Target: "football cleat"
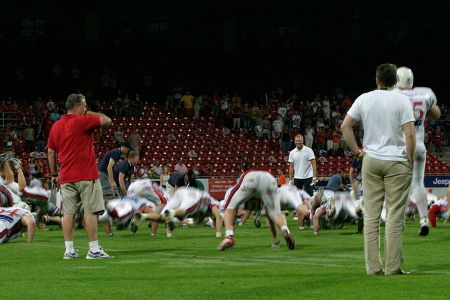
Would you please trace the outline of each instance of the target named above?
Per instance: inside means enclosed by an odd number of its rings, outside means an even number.
[[[429,232],[429,227],[428,218],[425,217],[420,220],[420,225],[419,236],[427,236]]]
[[[228,236],[221,242],[217,248],[217,250],[222,251],[226,250],[233,247],[235,244],[235,242],[233,236]]]
[[[286,242],[288,247],[290,250],[294,250],[295,248],[295,241],[292,236],[290,232],[287,230],[283,230],[283,236]]]

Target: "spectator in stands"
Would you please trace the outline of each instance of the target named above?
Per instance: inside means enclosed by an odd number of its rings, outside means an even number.
[[[298,110],[294,110],[293,112],[292,119],[291,117],[292,123],[291,121],[292,127],[291,125],[292,130],[300,130],[301,126],[302,117]]]
[[[313,144],[314,136],[314,130],[312,129],[310,124],[309,123],[306,127],[305,132],[305,145],[310,148],[312,148]]]
[[[122,111],[121,115],[127,117],[129,117],[130,116],[131,100],[128,95],[129,94],[125,94],[125,95],[122,101],[121,111]]]
[[[114,137],[115,147],[120,147],[120,145],[124,142],[123,137],[123,133],[120,127],[118,126],[117,126],[114,132]]]
[[[234,95],[231,100],[231,105],[234,106],[242,107],[242,103],[241,99],[238,94],[239,93],[235,92]]]
[[[250,115],[250,108],[248,102],[246,102],[245,101],[244,106],[241,112],[241,117],[243,128],[247,129],[251,128]]]
[[[153,175],[152,178],[159,178],[162,172],[162,168],[161,164],[159,160],[156,160],[153,165],[151,170]]]
[[[220,114],[221,120],[225,120],[225,119],[227,116],[228,112],[230,108],[230,104],[229,93],[225,94],[223,98],[221,99],[220,104]]]
[[[276,120],[274,120],[272,124],[273,132],[272,136],[275,138],[280,138],[283,131],[284,124],[283,119],[281,115],[279,115]]]
[[[182,104],[185,112],[187,116],[193,116],[193,101],[194,97],[191,95],[189,90],[187,90],[185,94],[181,97],[179,104]]]
[[[334,131],[332,127],[331,126],[328,130],[327,135],[326,147],[326,151],[334,150],[333,149],[333,137]]]
[[[346,95],[342,101],[342,107],[346,110],[348,110],[352,105],[352,101],[348,95]]]
[[[130,144],[132,149],[139,151],[140,151],[141,147],[141,136],[138,134],[136,129],[133,129],[130,135],[129,135],[127,140],[129,144]]]
[[[251,124],[252,128],[258,125],[262,125],[261,113],[262,113],[257,101],[255,101],[250,111]]]
[[[218,97],[218,92],[215,92],[213,97],[211,99],[211,109],[212,115],[214,119],[218,119],[220,115],[220,108],[221,100],[219,96]]]
[[[49,108],[49,119],[53,122],[55,122],[60,119],[61,115],[59,114],[57,109],[56,106],[52,105],[54,106],[47,107]]]
[[[203,105],[204,100],[203,99],[207,100],[207,96],[205,95],[201,95],[196,97],[195,96],[193,108],[194,110],[194,116],[197,120],[200,116]]]
[[[315,137],[317,148],[317,150],[325,150],[325,147],[327,139],[327,135],[325,131],[324,132],[323,127],[318,127],[318,130]]]
[[[240,99],[239,97],[237,102],[237,100],[232,102],[231,111],[231,115],[233,119],[233,129],[239,130],[241,127],[241,112],[242,110],[240,104]]]
[[[280,167],[277,171],[278,175],[277,184],[278,182],[278,187],[282,186],[282,185],[286,184],[286,178],[282,169]]]
[[[50,95],[46,104],[46,106],[48,110],[49,111],[53,110],[56,106],[54,101],[53,103],[53,100],[51,96]]]
[[[168,180],[169,180],[170,176],[170,170],[169,166],[165,165],[163,168],[162,172],[160,176],[160,187],[165,188],[166,188]]]
[[[339,129],[337,128],[335,128],[333,132],[333,137],[332,135],[333,143],[333,149],[335,153],[337,152],[340,147],[340,141],[341,133]]]
[[[176,173],[180,173],[183,174],[187,172],[188,170],[187,166],[184,164],[184,160],[181,158],[180,158],[174,168],[174,169]]]
[[[35,133],[34,129],[31,125],[31,123],[28,123],[28,125],[23,132],[23,138],[25,139],[26,143],[26,152],[33,152],[35,147]]]
[[[281,137],[281,142],[282,150],[289,151],[291,150],[291,146],[292,144],[290,132],[287,126],[284,126],[283,131]]]

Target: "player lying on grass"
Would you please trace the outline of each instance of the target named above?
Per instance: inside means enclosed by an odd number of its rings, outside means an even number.
[[[168,236],[171,236],[175,224],[182,220],[190,218],[196,219],[200,224],[204,218],[211,217],[215,218],[216,237],[221,237],[221,233],[223,225],[223,221],[219,211],[219,207],[220,203],[207,192],[199,190],[195,188],[187,187],[180,187],[175,192],[172,198],[168,202],[164,208],[162,214],[167,222],[168,226],[166,227],[169,229]]]
[[[269,172],[263,171],[257,171],[249,170],[241,175],[238,182],[233,188],[228,196],[225,200],[224,209],[224,218],[226,230],[225,238],[218,246],[218,250],[225,250],[233,247],[235,243],[234,234],[234,223],[237,211],[240,205],[254,198],[261,199],[262,203],[266,210],[272,233],[275,245],[277,241],[277,230],[275,226],[280,227],[289,249],[295,249],[295,242],[288,228],[285,217],[280,208],[280,201],[277,195],[277,181]]]
[[[36,227],[35,220],[29,209],[28,205],[23,202],[19,202],[13,207],[0,207],[0,244],[8,242],[10,240],[17,238],[25,227],[27,228],[27,237],[28,243],[32,243],[34,238],[35,230]]]

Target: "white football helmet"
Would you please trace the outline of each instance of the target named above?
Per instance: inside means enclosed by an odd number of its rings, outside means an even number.
[[[413,74],[412,70],[406,67],[401,67],[397,69],[397,87],[402,89],[405,88],[412,88],[413,86],[414,77]]]

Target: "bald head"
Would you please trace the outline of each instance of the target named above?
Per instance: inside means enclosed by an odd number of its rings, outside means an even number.
[[[303,148],[304,140],[303,135],[299,134],[297,134],[294,139],[294,143],[295,143],[297,149],[300,150]]]

